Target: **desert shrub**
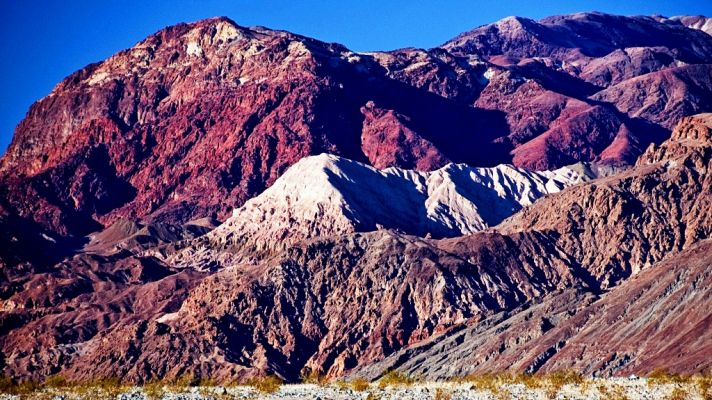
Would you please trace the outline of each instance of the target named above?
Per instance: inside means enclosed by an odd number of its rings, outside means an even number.
[[[706,376],[698,376],[695,381],[700,397],[704,400],[712,400],[712,376]]]
[[[313,384],[322,385],[328,383],[328,379],[322,374],[319,371],[313,370],[302,375],[300,380],[304,383],[309,383]]]
[[[71,391],[72,393],[77,395],[82,399],[114,399],[120,394],[128,390],[128,387],[122,384],[118,378],[108,377],[110,378],[103,378],[90,381],[70,383]]]
[[[350,381],[351,388],[355,391],[360,392],[367,390],[370,386],[369,382],[366,380],[361,378],[357,378]]]
[[[273,375],[263,377],[253,378],[247,381],[248,385],[253,387],[258,391],[264,393],[274,393],[278,391],[284,382],[278,377]]]
[[[467,375],[462,379],[467,382],[472,384],[474,388],[480,390],[493,392],[499,389],[501,378],[496,375],[491,374],[474,375]]]
[[[648,384],[651,385],[678,384],[689,383],[692,377],[669,373],[667,370],[659,369],[652,372],[648,376]]]
[[[17,383],[8,377],[0,377],[0,393],[6,394],[17,395],[24,395],[31,394],[37,391],[42,387],[36,382],[32,381],[28,381],[20,383]]]
[[[214,387],[219,386],[218,382],[215,380],[211,378],[199,378],[194,386],[203,387]]]
[[[608,395],[608,388],[603,384],[598,384],[597,387],[598,392],[605,397]]]
[[[115,397],[127,390],[126,386],[122,385],[119,379],[113,377],[109,377],[95,381],[91,384],[103,392],[107,394],[111,397]]]
[[[150,381],[143,385],[142,391],[149,400],[157,400],[162,398],[165,394],[165,384],[160,381]]]
[[[4,376],[0,376],[0,393],[7,394],[11,394],[11,391],[13,391],[15,387],[15,385],[12,379],[8,377]]]
[[[461,380],[472,384],[474,389],[490,392],[497,400],[502,400],[511,399],[512,395],[511,394],[504,385],[510,384],[523,383],[519,381],[522,377],[509,374],[473,374],[465,377]]]
[[[435,390],[434,400],[452,400],[452,394],[449,392],[441,388],[439,388]]]
[[[527,389],[539,389],[545,387],[546,385],[545,379],[540,376],[535,375],[526,373],[514,375],[505,374],[497,375],[495,380],[500,384],[520,384],[524,385]]]
[[[631,400],[630,399],[627,394],[626,388],[620,385],[615,385],[611,391],[610,390],[610,394],[609,399],[612,400]]]
[[[670,400],[688,400],[689,396],[689,394],[684,389],[677,387],[675,388],[674,388],[672,392],[668,398]]]
[[[548,375],[547,380],[550,384],[552,386],[560,390],[564,385],[580,385],[586,380],[580,373],[573,371],[558,371]]]
[[[384,388],[388,386],[392,386],[411,385],[416,381],[414,379],[402,373],[395,371],[388,371],[379,381],[379,387]]]
[[[170,385],[173,388],[184,389],[190,387],[197,386],[199,379],[194,376],[195,375],[189,374],[185,374],[175,378]]]
[[[66,388],[71,386],[67,380],[63,377],[59,375],[53,375],[48,377],[47,377],[44,382],[44,386],[46,387],[53,388]]]

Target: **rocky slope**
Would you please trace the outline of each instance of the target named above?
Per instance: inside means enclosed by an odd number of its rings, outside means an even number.
[[[704,16],[677,16],[670,19],[678,21],[688,28],[698,29],[708,34],[712,35],[712,19]]]
[[[442,240],[420,238],[388,230],[323,237],[300,242],[284,250],[246,256],[212,273],[174,268],[153,257],[124,251],[111,255],[76,255],[53,270],[5,285],[0,325],[3,372],[15,376],[38,377],[56,373],[79,380],[113,375],[137,383],[156,378],[189,375],[219,379],[239,379],[272,372],[292,381],[313,370],[333,377],[355,372],[376,376],[392,366],[442,377],[479,369],[545,371],[569,366],[597,375],[647,371],[660,366],[690,373],[709,366],[708,323],[706,284],[710,277],[708,240],[712,229],[711,198],[712,114],[683,119],[670,140],[649,148],[632,170],[570,187],[535,202],[491,230]],[[669,310],[671,317],[662,317],[656,310]],[[671,353],[685,355],[683,362]],[[425,353],[427,362],[416,361]]]
[[[712,283],[712,241],[705,240],[648,268],[612,290],[599,296],[573,290],[554,294],[510,312],[503,312],[470,327],[436,337],[395,353],[382,361],[365,367],[351,375],[375,379],[389,370],[397,370],[407,374],[434,380],[501,369],[511,369],[532,372],[548,372],[571,369],[598,376],[642,374],[658,369],[679,373],[704,370],[711,367],[712,333],[709,328],[711,316],[707,310],[711,300],[707,287]]]
[[[451,162],[490,167],[505,162],[532,169],[552,169],[579,161],[599,161],[617,165],[633,163],[650,142],[660,143],[681,116],[711,110],[708,63],[712,63],[712,37],[682,20],[586,13],[546,18],[539,22],[513,17],[465,33],[436,49],[403,49],[390,52],[355,53],[342,46],[280,31],[242,27],[223,17],[165,28],[133,47],[72,74],[32,107],[18,126],[10,148],[0,162],[0,232],[17,231],[15,220],[37,225],[26,241],[42,234],[70,241],[122,219],[179,224],[215,214],[219,220],[273,183],[289,167],[305,156],[328,152],[381,168],[398,167],[433,170]],[[29,259],[3,253],[3,262],[13,264]]]
[[[516,310],[499,314],[483,322],[450,334],[444,334],[396,353],[379,363],[367,366],[354,374],[374,378],[392,368],[432,379],[509,368],[530,372],[572,369],[595,375],[646,373],[659,368],[677,372],[700,371],[710,368],[711,340],[708,283],[712,277],[712,243],[710,239],[711,180],[709,174],[712,139],[712,114],[684,120],[674,132],[673,138],[658,148],[649,149],[633,171],[611,178],[596,181],[589,186],[605,186],[618,192],[618,196],[608,196],[608,201],[622,195],[630,205],[642,200],[640,195],[648,193],[679,208],[677,214],[667,214],[661,206],[644,200],[633,209],[630,216],[641,221],[637,224],[626,223],[625,239],[619,239],[613,227],[622,223],[620,212],[607,212],[601,216],[611,220],[606,223],[591,214],[608,209],[610,205],[591,203],[585,207],[585,224],[573,216],[576,193],[584,187],[569,188],[562,195],[571,194],[570,202],[553,195],[501,225],[503,231],[537,230],[543,232],[561,232],[562,227],[572,233],[556,241],[556,246],[571,255],[576,243],[570,239],[580,238],[591,253],[576,263],[583,265],[629,266],[633,276],[609,291],[598,293],[572,289],[546,296]],[[664,180],[693,180],[701,192],[671,190],[672,199],[666,201]],[[672,225],[664,230],[671,238],[657,238],[654,229],[644,228],[647,223],[657,224],[672,215]],[[653,235],[641,249],[645,255],[661,261],[647,261],[635,249],[641,242],[640,237]],[[660,252],[654,243],[671,243],[674,248]],[[641,184],[645,184],[634,198],[629,190]],[[572,210],[566,218],[561,218],[562,209]],[[605,243],[596,244],[595,236],[604,238]],[[605,258],[590,257],[598,250]],[[619,259],[612,263],[609,258],[612,252]],[[656,169],[665,174],[655,180]],[[548,203],[564,206],[553,209]]]

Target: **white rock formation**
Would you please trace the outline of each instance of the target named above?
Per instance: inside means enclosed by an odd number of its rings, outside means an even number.
[[[209,235],[216,242],[242,242],[241,236],[259,248],[270,247],[319,236],[374,230],[382,228],[394,229],[420,236],[444,237],[461,235],[482,230],[499,222],[544,195],[557,192],[567,186],[581,181],[581,176],[571,169],[563,168],[553,171],[533,172],[506,165],[489,168],[475,168],[462,164],[450,164],[436,171],[424,172],[394,168],[379,170],[367,165],[329,154],[323,154],[302,159],[286,171],[270,188],[233,211],[233,216]]]

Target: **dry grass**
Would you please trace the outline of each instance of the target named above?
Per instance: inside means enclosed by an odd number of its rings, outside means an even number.
[[[697,387],[700,397],[704,400],[712,400],[712,375],[710,376],[699,376],[695,378],[694,382]]]
[[[78,395],[82,399],[114,399],[120,394],[129,390],[128,386],[122,384],[118,378],[104,378],[80,383],[71,383],[71,392]]]
[[[382,389],[389,386],[407,386],[411,385],[415,383],[415,379],[404,374],[396,371],[388,371],[384,376],[379,379],[378,386]]]
[[[365,390],[369,389],[370,385],[368,381],[364,379],[360,378],[357,378],[351,381],[350,380],[350,385],[353,390],[359,392],[365,391]]]
[[[324,385],[328,383],[328,379],[322,374],[318,371],[310,371],[304,374],[300,378],[301,382],[304,383],[315,384],[320,385]]]
[[[164,383],[159,381],[152,381],[143,385],[142,391],[149,400],[156,400],[162,398],[166,392],[166,387]]]
[[[485,374],[480,375],[467,375],[461,380],[472,384],[474,388],[480,390],[493,392],[499,388],[502,383],[503,379],[503,375]]]
[[[581,385],[585,382],[585,378],[579,373],[574,371],[558,371],[553,373],[546,376],[546,378],[550,385],[560,390],[564,385]]]
[[[514,376],[510,374],[483,374],[481,375],[469,375],[463,378],[461,381],[467,382],[472,384],[474,389],[489,392],[498,400],[506,400],[511,398],[511,394],[504,385],[517,383],[518,376]],[[526,381],[530,384],[533,384],[533,381]]]
[[[42,385],[33,381],[18,383],[8,378],[0,378],[0,393],[16,395],[23,399],[32,399],[34,400],[54,398],[57,392],[65,392],[72,395],[73,398],[80,399],[114,399],[121,393],[127,391],[128,387],[122,384],[119,379],[115,378],[98,379],[91,381],[78,383],[68,381],[63,377],[54,375],[46,378]]]
[[[346,390],[350,389],[359,392],[367,391],[370,387],[370,383],[366,380],[361,378],[357,378],[349,381],[342,380],[335,382],[336,386],[341,390]]]
[[[578,386],[584,394],[590,389],[591,382],[578,373],[571,371],[560,371],[545,375],[519,374],[514,375],[505,373],[497,374],[475,374],[456,379],[455,382],[467,382],[472,384],[475,389],[492,393],[497,398],[509,398],[511,395],[506,388],[506,385],[522,385],[531,390],[542,390],[548,398],[555,398],[563,386],[568,385]]]
[[[53,375],[46,378],[44,382],[44,386],[50,388],[60,389],[64,389],[72,386],[65,378],[59,375]]]
[[[675,388],[674,388],[672,392],[668,398],[668,400],[686,400],[690,399],[690,394],[685,390],[681,388],[677,387]]]
[[[247,381],[247,385],[251,386],[260,392],[265,393],[274,393],[278,391],[284,382],[278,377],[273,375],[263,377],[253,378]]]
[[[675,374],[670,373],[665,370],[658,369],[654,371],[648,375],[648,384],[651,385],[679,384],[688,384],[692,382],[692,377],[690,376]]]
[[[198,379],[191,374],[186,374],[178,377],[169,383],[170,387],[177,388],[187,388],[193,386],[197,383]]]
[[[39,390],[42,387],[36,382],[30,381],[19,383],[8,377],[0,377],[0,393],[15,395],[25,395],[33,393]]]
[[[620,385],[614,385],[614,386],[610,392],[610,396],[608,398],[611,400],[629,400],[625,387]]]
[[[545,380],[538,376],[533,375],[529,374],[521,374],[519,375],[513,376],[513,383],[517,383],[522,384],[529,389],[540,389],[545,388],[546,384]]]

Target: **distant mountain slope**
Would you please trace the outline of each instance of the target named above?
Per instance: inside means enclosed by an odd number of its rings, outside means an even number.
[[[712,105],[712,97],[710,93],[712,89],[712,63],[702,65],[691,65],[671,68],[638,76],[609,87],[595,94],[590,98],[596,101],[614,104],[618,110],[625,113],[631,117],[651,121],[664,127],[671,128],[678,123],[683,116],[709,110]]]
[[[712,35],[712,19],[704,16],[677,16],[671,18],[671,20],[678,21],[688,28],[700,30],[708,34]]]
[[[553,242],[556,248],[573,257],[575,265],[585,266],[597,280],[601,269],[629,266],[622,274],[632,276],[610,290],[595,294],[576,288],[545,296],[517,310],[496,315],[482,322],[452,333],[441,335],[395,353],[381,362],[361,368],[356,374],[374,378],[392,369],[432,379],[510,368],[530,372],[575,369],[586,374],[607,375],[644,374],[659,368],[682,373],[710,368],[712,349],[709,306],[712,299],[707,288],[712,277],[712,178],[709,173],[712,156],[712,113],[684,120],[675,130],[671,139],[658,148],[649,149],[633,171],[572,188],[542,201],[504,222],[497,230],[513,235],[523,232],[569,232]],[[686,182],[690,178],[700,190],[684,190],[676,183],[666,188],[664,182]],[[610,196],[581,195],[580,191],[614,191]],[[454,239],[464,255],[469,247]],[[596,215],[611,206],[618,211]],[[671,213],[661,211],[667,207],[677,210]],[[618,230],[615,225],[623,225],[626,229]]]
[[[563,61],[574,62],[583,58],[602,57],[618,49],[661,46],[678,49],[680,60],[689,63],[709,63],[712,50],[707,35],[700,31],[691,31],[679,23],[666,23],[655,18],[645,16],[629,17],[593,12],[548,17],[538,21],[520,17],[509,17],[492,24],[486,25],[461,34],[441,46],[454,54],[480,54],[488,56],[503,56],[519,58],[540,57],[549,57]]]

